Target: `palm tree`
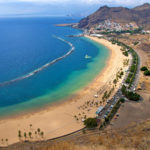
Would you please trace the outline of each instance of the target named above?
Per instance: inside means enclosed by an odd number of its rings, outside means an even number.
[[[26,141],[27,136],[26,132],[24,132],[24,135]]]
[[[8,146],[8,139],[6,138],[5,140]]]
[[[32,134],[30,131],[28,134],[31,139]]]
[[[1,141],[3,144],[4,139],[2,137]]]
[[[44,135],[44,132],[41,132],[41,136],[43,139]]]
[[[21,136],[21,131],[19,129],[18,134],[19,139],[21,139],[22,135]]]
[[[30,128],[32,128],[32,124],[30,124]]]
[[[38,135],[40,132],[40,128],[37,129]]]

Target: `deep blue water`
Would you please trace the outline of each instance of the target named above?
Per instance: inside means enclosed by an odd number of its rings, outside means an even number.
[[[0,113],[4,115],[4,114],[14,112],[18,112],[21,110],[28,110],[28,108],[37,107],[41,107],[65,97],[66,97],[78,90],[78,87],[81,88],[87,85],[105,65],[105,62],[108,57],[108,51],[105,47],[101,45],[101,46],[85,38],[81,37],[69,37],[66,35],[76,35],[82,33],[82,31],[68,27],[56,27],[55,24],[64,23],[68,23],[77,22],[79,21],[78,17],[77,19],[60,18],[1,18],[0,21],[0,83],[14,79],[18,78],[27,74],[49,62],[57,58],[62,56],[70,50],[70,46],[66,43],[54,37],[53,35],[60,37],[70,42],[75,46],[75,50],[72,54],[49,67],[41,71],[33,76],[23,80],[7,85],[0,87]],[[91,55],[91,59],[85,59],[85,54]]]

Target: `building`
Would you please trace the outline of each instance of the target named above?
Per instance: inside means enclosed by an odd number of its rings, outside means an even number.
[[[96,112],[97,115],[102,111],[104,107],[100,106]]]
[[[90,36],[97,37],[103,37],[103,35],[99,34],[90,34]]]

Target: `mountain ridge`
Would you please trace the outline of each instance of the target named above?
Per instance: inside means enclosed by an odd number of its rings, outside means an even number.
[[[94,13],[81,20],[78,25],[79,28],[90,28],[95,25],[104,21],[108,19],[110,19],[118,23],[124,23],[134,22],[139,26],[144,28],[145,29],[149,29],[150,31],[150,4],[148,3],[146,3],[144,4],[131,9],[130,8],[120,7],[110,7],[106,6],[106,5],[101,7]]]

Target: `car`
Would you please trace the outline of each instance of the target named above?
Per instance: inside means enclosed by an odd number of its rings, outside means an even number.
[[[111,105],[110,108],[113,108],[114,106],[115,105]]]
[[[115,115],[118,117],[119,117],[119,114]]]
[[[104,120],[107,116],[108,115],[104,115],[103,119],[104,117]]]
[[[107,115],[110,113],[107,111],[106,114]]]
[[[117,100],[119,99],[115,99],[115,103]]]
[[[110,113],[110,111],[112,110],[108,109],[108,113]]]
[[[129,101],[128,100],[125,96],[124,100],[125,98],[125,101]]]

